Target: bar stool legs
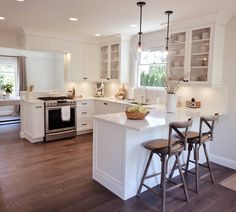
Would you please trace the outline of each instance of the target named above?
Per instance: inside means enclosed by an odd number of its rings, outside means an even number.
[[[206,145],[204,142],[203,146],[205,154],[205,156],[206,158],[209,171],[212,183],[214,183],[214,178],[212,172],[211,164],[210,163],[209,158],[206,147]]]
[[[162,204],[162,211],[165,211],[166,194],[166,180],[167,164],[167,157],[168,156],[164,155],[162,156],[161,157],[161,188]]]
[[[147,172],[150,165],[151,160],[153,156],[153,151],[151,151],[149,155],[149,156],[144,172],[143,177],[142,177],[140,185],[137,192],[137,196],[140,196],[141,190],[144,183],[144,181],[146,178]]]
[[[175,155],[176,159],[176,167],[178,168],[180,175],[182,183],[178,184],[171,180],[166,177],[167,171],[168,156],[165,154],[156,154],[160,157],[161,161],[161,173],[157,173],[147,176],[148,169],[150,165],[154,152],[152,150],[151,152],[146,165],[142,179],[137,192],[137,196],[140,196],[141,191],[142,187],[143,186],[149,189],[156,194],[160,195],[162,199],[161,206],[163,212],[165,211],[166,201],[166,192],[174,189],[179,187],[183,187],[185,195],[186,201],[189,201],[189,196],[188,194],[186,182],[182,170],[179,158],[179,153],[178,153]],[[153,189],[144,184],[144,180],[155,176],[159,175],[161,174],[160,185],[160,193],[158,193]],[[166,181],[168,180],[176,185],[166,189]]]

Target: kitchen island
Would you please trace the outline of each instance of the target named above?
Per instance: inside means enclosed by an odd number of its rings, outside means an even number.
[[[198,130],[199,119],[200,115],[204,115],[205,113],[199,110],[177,109],[176,114],[170,114],[166,113],[165,108],[160,106],[155,109],[152,109],[147,117],[143,120],[127,120],[125,113],[117,113],[100,115],[94,116],[93,152],[93,178],[98,182],[110,190],[122,199],[125,200],[130,198],[136,195],[148,156],[149,152],[143,147],[143,143],[150,140],[160,138],[168,138],[168,126],[171,121],[185,121],[192,116],[193,122],[192,130]],[[155,155],[149,170],[150,174],[155,170],[159,172],[160,170],[160,161]],[[146,184],[152,187],[160,183],[159,177],[146,180]],[[183,154],[182,159],[183,160],[185,156]],[[172,163],[174,162],[174,158],[172,158]],[[171,166],[168,167],[170,170]]]

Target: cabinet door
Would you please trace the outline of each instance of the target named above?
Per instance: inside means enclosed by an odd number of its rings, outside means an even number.
[[[119,43],[115,44],[112,44],[110,48],[110,79],[113,80],[117,80],[119,79],[120,63],[120,47]]]
[[[198,29],[192,31],[191,40],[191,53],[190,74],[190,81],[193,82],[208,82],[209,78],[209,71],[208,67],[209,61],[210,38],[211,34],[210,29],[210,27],[206,28]]]
[[[186,52],[186,32],[180,32],[171,35],[171,50],[172,50],[171,54],[169,58],[169,74],[171,78],[176,80],[183,79],[185,74],[186,60],[185,54]]]
[[[41,104],[35,104],[31,105],[33,106],[33,137],[36,138],[40,137],[44,137],[44,107],[43,103]]]
[[[101,48],[101,67],[100,78],[102,79],[106,79],[110,76],[108,75],[109,69],[109,46],[107,45],[103,46]]]

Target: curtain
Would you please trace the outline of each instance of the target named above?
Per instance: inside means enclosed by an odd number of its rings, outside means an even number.
[[[26,57],[24,56],[18,56],[17,59],[18,72],[19,86],[19,91],[26,91],[27,89],[26,74]]]

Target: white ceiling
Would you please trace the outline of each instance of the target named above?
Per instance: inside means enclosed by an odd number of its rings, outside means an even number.
[[[39,32],[44,33],[70,37],[92,36],[96,33],[100,33],[104,36],[121,33],[128,34],[136,34],[138,31],[138,27],[134,28],[129,27],[130,24],[139,24],[139,7],[136,6],[137,0],[26,0],[23,2],[16,2],[16,0],[0,0],[0,16],[6,17],[6,20],[0,22],[0,29],[4,29],[13,30],[21,28],[25,28],[32,29]],[[147,5],[143,9],[143,30],[144,32],[157,30],[161,28],[160,24],[165,23],[167,18],[163,11],[167,10],[172,10],[175,12],[171,17],[172,22],[173,21],[218,11],[223,11],[232,14],[236,14],[236,0],[146,0]],[[78,22],[72,22],[67,19],[70,17],[78,17]]]

